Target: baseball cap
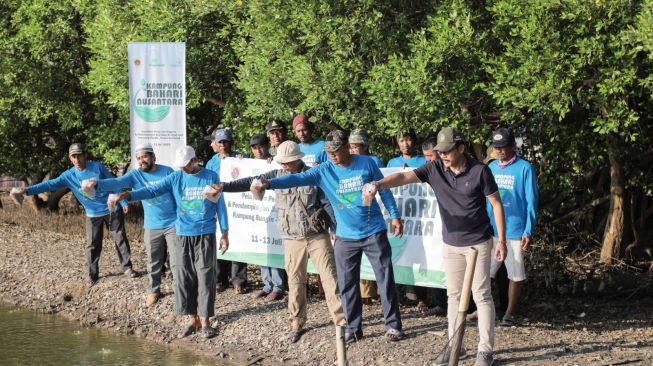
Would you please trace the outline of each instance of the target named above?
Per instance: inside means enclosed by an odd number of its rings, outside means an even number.
[[[451,150],[458,144],[464,142],[462,136],[458,130],[454,128],[446,127],[439,132],[437,136],[437,144],[435,147],[435,151],[446,152]]]
[[[492,147],[499,148],[508,146],[515,142],[515,138],[512,132],[507,128],[499,128],[495,130],[492,136]]]
[[[282,129],[286,130],[287,129],[285,125],[281,122],[277,120],[272,120],[266,124],[266,132],[269,132],[273,130]]]
[[[367,131],[363,129],[354,129],[349,136],[348,141],[351,145],[351,143],[362,144],[367,144],[369,140],[369,137]]]
[[[233,136],[230,128],[217,127],[211,134],[212,135],[204,136],[204,140],[210,141],[214,140],[219,142],[224,140],[233,141]]]
[[[69,150],[69,156],[75,155],[78,154],[82,154],[86,152],[85,147],[82,143],[74,143],[70,145]]]
[[[172,167],[181,168],[187,165],[195,156],[195,150],[190,146],[181,146],[176,150],[175,159]]]
[[[146,144],[141,144],[136,146],[135,151],[136,153],[141,151],[153,153],[154,151],[152,145],[149,143],[144,143]]]
[[[256,134],[258,135],[253,135],[250,139],[250,146],[269,143],[269,139],[265,135],[261,134]]]
[[[333,152],[337,150],[344,145],[348,143],[348,136],[344,131],[340,130],[333,130],[326,136],[325,141],[325,145],[324,150],[328,152]]]

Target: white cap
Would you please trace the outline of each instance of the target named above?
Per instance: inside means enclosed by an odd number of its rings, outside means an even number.
[[[305,154],[301,151],[299,145],[293,141],[288,140],[280,144],[277,148],[277,153],[274,159],[279,164],[292,162],[303,158]]]
[[[143,151],[153,153],[154,151],[152,145],[149,143],[144,143],[146,144],[141,144],[136,146],[135,151],[136,153],[139,152]]]
[[[190,146],[182,146],[177,149],[175,155],[175,160],[172,167],[181,168],[187,165],[195,156],[195,150]]]

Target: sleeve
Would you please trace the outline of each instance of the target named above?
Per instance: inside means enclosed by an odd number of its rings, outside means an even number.
[[[325,162],[328,161],[328,155],[323,149],[318,155],[316,160],[317,160],[318,164],[319,162],[320,164]]]
[[[140,189],[131,192],[132,201],[142,200],[146,199],[150,199],[165,193],[172,193],[173,181],[178,175],[176,174],[170,174],[165,178],[159,181],[155,184],[151,186],[144,187]]]
[[[318,186],[320,181],[319,176],[321,172],[319,168],[324,165],[319,165],[318,167],[312,168],[302,173],[294,174],[288,174],[282,177],[272,179],[269,181],[270,185],[270,189],[285,189],[294,187],[305,186]]]
[[[336,232],[337,226],[337,222],[335,218],[335,214],[331,203],[326,196],[324,192],[321,188],[318,188],[318,199],[321,203],[324,209],[329,217],[329,226],[332,232]]]
[[[103,179],[115,178],[114,174],[110,172],[104,164],[98,162],[99,166],[99,176],[102,180]]]
[[[480,177],[480,182],[482,190],[483,195],[487,197],[490,196],[498,191],[498,187],[491,171],[487,165],[483,165]]]
[[[387,189],[383,189],[378,192],[385,207],[388,210],[390,219],[395,219],[400,217],[398,209],[394,198],[391,191]],[[376,182],[384,177],[380,170],[373,161],[369,161],[371,162],[370,166],[372,169],[373,178]]]
[[[221,195],[216,205],[217,216],[221,231],[224,232],[229,230],[228,219],[228,214],[225,202],[224,197],[225,196]]]
[[[117,192],[128,188],[132,188],[137,184],[134,180],[134,175],[132,170],[126,174],[120,177],[115,178],[103,179],[98,180],[97,185],[97,190],[105,192]]]
[[[539,194],[538,189],[536,173],[532,165],[530,165],[525,171],[524,183],[526,203],[527,201],[526,223],[523,235],[532,236],[535,227],[537,207],[538,207]]]
[[[34,195],[45,192],[49,192],[57,190],[63,188],[68,187],[67,177],[68,171],[66,171],[56,178],[43,182],[34,185],[27,188],[26,193],[28,195]]]
[[[413,170],[413,171],[417,177],[421,182],[428,182],[429,173],[429,169],[436,167],[434,166],[435,162],[433,161],[424,164],[417,168]]]
[[[277,174],[278,170],[272,170],[261,175],[248,177],[229,182],[224,183],[223,192],[244,192],[249,191],[252,181],[257,178],[260,179],[265,179],[269,180],[274,178]]]

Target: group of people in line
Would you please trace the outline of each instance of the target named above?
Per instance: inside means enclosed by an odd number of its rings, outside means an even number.
[[[172,168],[157,163],[153,147],[148,144],[137,146],[135,153],[139,167],[116,179],[101,162],[90,161],[84,145],[76,143],[69,147],[69,157],[74,166],[56,178],[14,192],[31,195],[69,187],[86,211],[86,232],[87,286],[93,286],[99,279],[99,263],[104,226],[110,230],[122,270],[129,277],[136,276],[124,227],[124,214],[129,210],[128,201],[143,201],[145,241],[147,251],[149,284],[146,305],[150,306],[158,301],[164,264],[168,256],[172,268],[175,313],[188,317],[178,335],[183,338],[196,332],[211,338],[219,332],[208,320],[215,315],[215,296],[231,285],[238,294],[247,293],[247,263],[216,261],[218,249],[223,252],[229,248],[229,230],[227,209],[221,193],[274,189],[278,229],[283,238],[285,270],[261,266],[263,288],[254,295],[266,302],[284,299],[286,285],[290,326],[288,341],[294,343],[302,337],[307,316],[307,259],[311,258],[319,275],[330,314],[335,326],[345,326],[345,342],[350,343],[363,338],[363,300],[380,295],[387,341],[400,341],[404,336],[388,235],[403,235],[402,221],[390,188],[413,183],[427,183],[435,192],[443,227],[443,259],[447,289],[435,292],[435,313],[447,314],[449,338],[453,337],[467,257],[473,247],[478,253],[471,293],[477,308],[479,339],[476,366],[490,365],[493,361],[495,312],[490,279],[504,262],[508,275],[508,304],[501,320],[503,324],[513,324],[521,285],[525,279],[524,253],[530,246],[535,225],[538,195],[535,171],[530,163],[517,155],[515,137],[508,128],[499,128],[492,134],[491,145],[495,159],[486,165],[470,157],[464,137],[455,128],[444,128],[422,144],[423,156],[415,151],[416,137],[414,133],[400,133],[395,138],[402,155],[389,161],[387,166],[409,168],[384,177],[380,170],[383,161],[370,154],[370,140],[365,130],[332,130],[323,141],[312,137],[316,126],[302,113],[292,120],[292,128],[299,142],[289,141],[286,123],[275,119],[266,125],[266,134],[251,136],[250,147],[253,158],[277,162],[282,167],[257,176],[221,183],[219,177],[221,161],[227,157],[248,157],[243,153],[231,150],[234,142],[230,129],[218,128],[207,138],[216,155],[202,168],[192,146],[178,148]],[[376,281],[360,281],[360,269],[363,252],[371,262]],[[417,288],[406,290],[415,294],[419,309],[428,308],[426,288]],[[388,228],[375,196],[377,192],[391,220]],[[435,361],[436,365],[448,365],[450,352],[446,349]]]

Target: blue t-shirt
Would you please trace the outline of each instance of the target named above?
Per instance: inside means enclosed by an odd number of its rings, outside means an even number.
[[[208,161],[205,167],[207,169],[211,170],[215,172],[220,176],[221,158],[219,153],[217,153]],[[240,152],[235,151],[231,151],[233,152],[228,156],[231,157],[236,157],[241,154],[244,158],[248,158],[248,155]]]
[[[536,214],[538,203],[538,191],[536,174],[534,169],[529,162],[517,156],[514,162],[503,168],[499,167],[498,160],[493,161],[488,165],[496,181],[504,210],[506,229],[506,239],[519,240],[523,236],[532,236],[535,226]],[[494,232],[495,238],[497,235],[497,230],[491,206],[488,201],[487,209]]]
[[[202,196],[202,192],[207,185],[220,183],[219,178],[215,172],[203,168],[195,174],[189,174],[182,171],[175,171],[154,185],[142,188],[132,192],[131,195],[133,200],[150,199],[170,192],[174,198],[177,208],[176,233],[181,236],[194,236],[216,233],[216,212],[222,232],[228,231],[228,215],[222,195],[216,204]]]
[[[146,172],[140,169],[135,169],[118,178],[98,180],[97,190],[118,191],[128,188],[137,189],[153,185],[155,184],[174,172],[174,170],[168,166],[157,164],[155,172]],[[175,201],[170,193],[165,193],[151,199],[143,200],[144,218],[144,228],[150,230],[164,229],[174,225],[177,217]]]
[[[349,167],[341,167],[330,161],[308,170],[304,173],[290,174],[269,181],[271,189],[283,189],[306,185],[318,186],[323,190],[333,207],[337,223],[336,235],[341,238],[354,239],[362,239],[379,232],[387,230],[386,223],[376,200],[372,200],[372,205],[368,207],[362,205],[362,187],[366,183],[382,179],[383,175],[372,159],[367,156],[359,155],[352,155],[353,159]],[[379,192],[385,208],[389,211],[390,218],[399,218],[399,213],[394,198],[389,190],[385,189]]]
[[[300,151],[305,154],[302,159],[306,166],[311,167],[324,162],[328,161],[328,154],[324,151],[325,143],[323,140],[315,140],[312,144],[308,145],[303,143],[298,144]]]
[[[406,166],[413,168],[417,168],[421,166],[427,162],[427,159],[423,156],[418,154],[418,155],[412,157],[407,159],[402,156],[397,157],[389,160],[387,166],[388,168],[395,167],[403,167],[405,163]]]
[[[87,161],[85,169],[79,170],[75,167],[70,168],[56,178],[31,186],[27,188],[27,195],[35,195],[40,193],[54,191],[63,188],[69,188],[84,208],[87,216],[92,217],[99,217],[109,214],[109,209],[107,205],[107,199],[109,194],[117,191],[110,191],[96,192],[95,196],[91,197],[81,190],[81,181],[93,178],[97,180],[103,179],[114,178],[114,176],[102,163],[94,161]]]
[[[385,166],[384,164],[377,156],[373,155],[368,155],[377,165],[380,168],[384,168]]]

